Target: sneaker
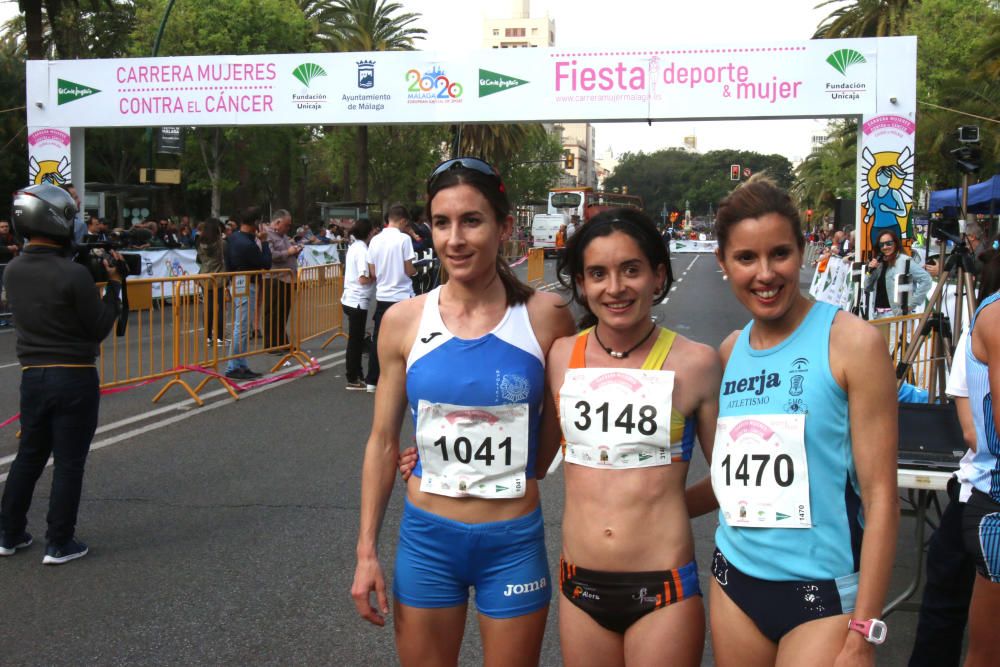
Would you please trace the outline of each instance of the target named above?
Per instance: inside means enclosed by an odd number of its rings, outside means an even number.
[[[370,384],[366,384],[366,389],[367,393],[375,393],[376,391],[376,385]]]
[[[59,565],[85,556],[89,551],[87,545],[74,538],[69,540],[66,544],[59,546],[51,544],[47,545],[45,555],[42,562],[48,565]]]
[[[367,385],[362,381],[348,381],[345,387],[347,390],[356,391],[367,391]]]
[[[26,548],[32,544],[32,537],[28,532],[23,532],[19,535],[11,535],[7,533],[0,533],[0,556],[11,556],[19,549]]]
[[[244,373],[244,369],[240,368],[234,368],[236,369],[229,370],[225,372],[225,377],[233,379],[246,379]]]

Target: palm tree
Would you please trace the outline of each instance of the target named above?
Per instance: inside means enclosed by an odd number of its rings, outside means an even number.
[[[902,34],[901,30],[907,10],[914,4],[915,0],[854,0],[853,3],[837,8],[821,22],[813,36],[814,39],[833,38],[878,37],[897,36]],[[816,8],[832,5],[841,4],[844,0],[823,0]]]
[[[82,27],[92,22],[93,16],[102,10],[113,13],[132,10],[132,3],[123,3],[119,0],[19,0],[19,8],[23,15],[7,22],[4,26],[5,31],[13,30],[24,35],[28,59],[45,59],[48,55],[64,59],[72,59],[84,56],[91,45],[83,33]]]
[[[519,149],[531,140],[536,139],[545,131],[539,122],[529,124],[482,124],[462,126],[458,152],[462,155],[477,156],[499,167],[510,161]]]
[[[403,50],[413,50],[415,41],[424,39],[425,30],[414,25],[420,18],[420,13],[402,12],[402,4],[385,0],[300,0],[299,4],[308,18],[314,22],[317,42],[330,50],[345,52],[361,52]],[[357,127],[356,137],[357,161],[359,173],[357,199],[364,202],[368,199],[369,154],[368,149],[368,126],[362,125]]]

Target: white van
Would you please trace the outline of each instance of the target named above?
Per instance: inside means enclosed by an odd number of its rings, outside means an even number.
[[[532,226],[532,248],[543,248],[547,254],[555,251],[555,239],[561,225],[566,224],[565,218],[559,214],[536,214],[533,219]]]

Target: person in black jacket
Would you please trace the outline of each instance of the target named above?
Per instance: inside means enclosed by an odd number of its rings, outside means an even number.
[[[3,276],[16,321],[17,353],[22,369],[20,389],[21,436],[17,455],[11,467],[0,505],[0,556],[9,556],[32,543],[26,518],[36,483],[51,453],[54,467],[47,521],[45,564],[59,565],[86,555],[89,547],[74,537],[85,463],[97,425],[100,395],[98,373],[95,363],[101,341],[107,336],[120,313],[121,279],[113,263],[105,262],[109,279],[102,299],[88,269],[68,258],[77,208],[71,196],[56,185],[40,184],[15,192],[13,208],[15,231],[29,240],[21,255],[11,261]]]
[[[251,370],[243,354],[247,351],[249,328],[253,320],[250,309],[256,305],[256,284],[259,274],[245,276],[235,276],[231,282],[234,307],[232,343],[230,350],[231,358],[227,365],[225,376],[234,379],[254,379],[262,375]],[[247,272],[271,269],[272,262],[266,231],[258,231],[259,209],[251,208],[246,211],[241,220],[240,228],[230,236],[226,245],[226,265],[229,272]]]

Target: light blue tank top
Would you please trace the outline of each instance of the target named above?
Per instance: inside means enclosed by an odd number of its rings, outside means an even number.
[[[1000,291],[985,299],[976,311],[969,333],[969,343],[966,348],[968,396],[976,431],[977,446],[971,462],[970,474],[968,480],[974,488],[990,496],[995,502],[1000,502],[1000,441],[995,426],[989,379],[989,367],[974,356],[972,349],[972,335],[978,317],[982,310],[1000,299]]]
[[[748,341],[753,322],[742,330],[726,366],[720,393],[720,417],[773,414],[805,414],[805,446],[808,469],[812,528],[803,529],[728,527],[720,511],[716,540],[717,547],[734,566],[750,576],[773,581],[857,579],[863,526],[859,490],[852,453],[847,395],[831,375],[829,360],[830,330],[838,308],[826,303],[814,303],[801,325],[786,339],[771,349],[753,350]]]

